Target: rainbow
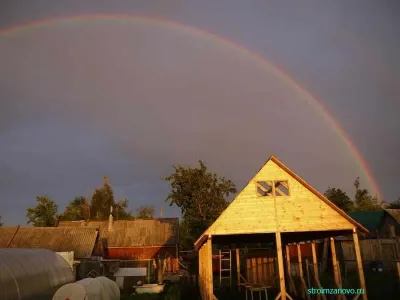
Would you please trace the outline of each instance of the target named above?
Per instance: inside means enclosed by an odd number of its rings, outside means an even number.
[[[317,98],[304,88],[300,86],[297,82],[281,69],[262,56],[246,48],[242,45],[224,38],[208,31],[171,21],[153,17],[135,16],[120,14],[85,14],[85,15],[61,17],[42,20],[3,29],[0,29],[0,39],[5,37],[56,24],[64,24],[80,22],[88,22],[97,20],[104,21],[132,22],[143,23],[149,23],[181,30],[228,47],[247,57],[256,61],[266,69],[274,72],[282,80],[287,83],[312,106],[322,115],[324,120],[331,126],[347,147],[355,158],[359,166],[364,171],[371,186],[374,190],[378,198],[381,199],[381,195],[379,187],[373,175],[371,170],[363,157],[355,145],[345,131],[324,106]]]

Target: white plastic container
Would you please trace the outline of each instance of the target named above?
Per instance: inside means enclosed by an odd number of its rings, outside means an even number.
[[[98,277],[96,278],[88,278],[78,281],[74,283],[67,284],[58,289],[54,295],[52,300],[63,300],[67,299],[72,300],[79,300],[83,299],[88,300],[120,300],[120,290],[115,282],[105,277]]]

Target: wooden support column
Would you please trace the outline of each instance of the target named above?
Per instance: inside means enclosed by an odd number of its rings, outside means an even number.
[[[332,259],[332,263],[334,275],[335,285],[336,283],[336,288],[337,288],[341,289],[342,287],[340,274],[339,265],[337,260],[335,244],[335,241],[333,237],[331,237],[330,240],[331,249]],[[338,294],[337,297],[337,299],[341,299],[346,300],[346,296],[345,298],[344,294]]]
[[[286,291],[285,281],[284,272],[284,263],[283,259],[282,248],[281,234],[279,231],[275,233],[276,237],[277,261],[278,260],[279,281],[280,285],[280,293],[276,296],[275,300],[280,299],[285,300],[288,298],[292,300],[290,296]]]
[[[320,284],[319,275],[318,264],[316,252],[316,245],[314,240],[311,244],[312,250],[313,266],[314,280],[318,289],[322,289],[321,282]],[[320,300],[321,298],[324,300],[326,300],[327,299],[325,294],[317,294],[317,300]]]
[[[328,240],[327,238],[325,239],[324,240],[323,254],[322,261],[322,268],[321,272],[324,273],[326,272],[328,256]]]
[[[297,292],[295,287],[292,275],[291,262],[290,253],[290,249],[289,245],[286,245],[286,256],[287,272],[288,276],[289,288],[290,292],[295,296],[297,296]]]
[[[367,294],[365,281],[363,269],[361,253],[360,250],[358,237],[356,228],[353,228],[353,238],[357,263],[358,270],[360,283],[360,288],[364,289],[364,293],[362,296],[363,300],[367,300]]]
[[[237,247],[235,251],[236,257],[236,263],[237,279],[237,283],[238,289],[239,291],[241,290],[240,279],[241,281],[240,274],[240,251]]]
[[[304,278],[302,262],[301,245],[297,243],[298,264],[299,268],[299,273],[300,279],[302,286],[302,290],[301,292],[303,300],[305,298],[309,300],[310,300],[310,295],[309,295],[307,286]]]
[[[204,245],[202,245],[199,250],[198,253],[199,271],[199,280],[198,280],[201,297],[202,300],[205,300],[204,291],[204,276],[203,261]]]
[[[212,241],[211,236],[210,234],[207,241],[205,246],[206,246],[205,252],[206,260],[205,265],[206,263],[206,300],[213,300],[214,296],[213,291],[213,282],[212,261]]]

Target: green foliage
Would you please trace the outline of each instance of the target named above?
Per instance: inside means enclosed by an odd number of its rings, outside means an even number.
[[[348,213],[354,209],[354,203],[347,194],[340,189],[332,188],[330,187],[325,191],[324,196],[327,198],[337,206],[343,210]]]
[[[42,227],[55,226],[56,222],[57,206],[55,202],[45,195],[46,196],[39,196],[35,198],[37,203],[35,207],[29,208],[28,207],[27,211],[28,224],[32,223],[36,227]]]
[[[0,227],[4,226],[4,224],[5,223],[1,222],[2,217],[0,215]]]
[[[128,205],[128,200],[126,199],[122,200],[120,200],[115,203],[114,214],[116,220],[130,220],[134,219],[134,217],[131,212],[129,212],[127,211]]]
[[[136,210],[137,212],[136,218],[139,219],[152,219],[154,216],[155,210],[154,206],[149,205],[145,205],[140,207]]]
[[[361,189],[360,184],[359,178],[356,178],[354,184],[355,190],[354,200],[351,200],[346,193],[339,189],[329,187],[325,192],[324,195],[337,206],[343,210],[348,213],[354,211],[378,211],[383,210],[384,202],[379,200],[375,197],[371,196],[367,189]],[[399,208],[400,206],[400,198],[398,201]]]
[[[114,202],[114,196],[112,188],[106,177],[104,177],[103,186],[94,191],[90,204],[86,197],[81,196],[75,197],[67,206],[63,213],[57,217],[61,220],[75,221],[78,220],[88,220],[92,219],[97,220],[107,220],[109,216],[111,205],[113,208],[113,214],[116,220],[130,220],[134,218],[131,213],[127,211],[128,205],[128,200],[126,199]]]
[[[400,209],[400,196],[397,200],[391,203],[386,207],[389,209]]]
[[[107,220],[109,216],[110,212],[110,208],[115,206],[114,197],[113,191],[111,186],[108,182],[107,177],[103,177],[103,187],[96,189],[92,196],[91,206],[90,213],[91,219],[96,220]]]
[[[171,183],[171,191],[166,199],[170,206],[175,205],[181,209],[182,217],[182,229],[186,236],[181,235],[186,244],[181,246],[192,247],[194,242],[219,216],[229,203],[226,199],[229,195],[236,192],[236,188],[232,181],[227,180],[223,177],[219,177],[214,173],[209,172],[205,164],[199,160],[200,168],[183,167],[179,165],[174,166],[174,173],[163,179]]]
[[[383,209],[381,205],[378,202],[376,198],[372,197],[367,189],[361,189],[360,186],[359,178],[357,178],[354,183],[354,185],[356,189],[354,203],[355,201],[355,210],[358,211],[378,211]]]
[[[60,220],[70,220],[68,221],[84,220],[88,217],[86,216],[85,215],[85,209],[88,205],[87,201],[85,197],[80,196],[76,198],[69,203],[64,212],[59,217]]]

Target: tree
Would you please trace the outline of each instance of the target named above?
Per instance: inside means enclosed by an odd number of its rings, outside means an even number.
[[[92,196],[91,206],[90,213],[92,219],[99,220],[107,220],[110,213],[110,208],[115,206],[114,197],[113,191],[111,186],[108,181],[108,177],[103,177],[103,187],[96,189]]]
[[[70,202],[66,208],[63,214],[62,213],[59,217],[60,220],[67,220],[71,221],[82,220],[88,219],[85,213],[87,209],[86,207],[88,206],[87,199],[82,196],[78,196],[80,197],[75,197],[75,199]]]
[[[116,220],[131,220],[135,218],[132,215],[132,213],[127,211],[128,205],[128,200],[126,199],[122,200],[120,200],[116,202],[114,212],[114,214],[116,218]]]
[[[35,198],[37,203],[35,207],[29,208],[28,207],[27,212],[28,224],[32,223],[34,227],[39,227],[56,226],[56,216],[58,207],[54,201],[50,199],[47,195],[43,196],[39,196]]]
[[[174,165],[174,173],[163,179],[171,184],[171,191],[166,198],[166,202],[171,206],[175,205],[181,209],[182,217],[181,227],[183,232],[187,236],[183,238],[186,244],[182,247],[192,248],[194,242],[219,216],[229,203],[226,199],[231,194],[236,192],[236,188],[233,182],[208,171],[206,166],[200,159],[198,168],[185,167],[178,165]]]
[[[390,209],[400,209],[400,196],[397,200],[389,204],[388,204],[387,208]]]
[[[2,217],[0,215],[0,227],[4,226],[4,224],[5,223],[1,222]]]
[[[383,209],[381,205],[378,201],[376,197],[372,197],[367,189],[361,189],[360,186],[359,178],[357,177],[354,183],[354,185],[356,189],[354,203],[355,201],[355,209],[358,211],[374,211],[381,210]]]
[[[154,215],[155,211],[155,210],[154,206],[150,205],[144,206],[142,206],[136,210],[137,212],[136,218],[139,219],[152,219]]]
[[[324,196],[327,198],[337,206],[343,210],[348,213],[354,209],[354,203],[347,194],[340,189],[332,188],[330,187],[325,191]]]

